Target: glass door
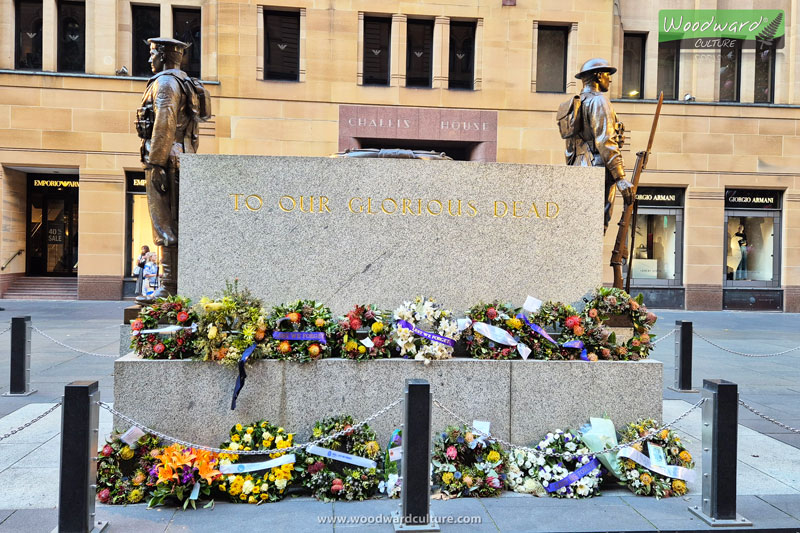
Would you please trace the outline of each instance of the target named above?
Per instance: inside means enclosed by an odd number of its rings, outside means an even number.
[[[77,276],[78,222],[78,198],[77,189],[49,188],[31,191],[29,195],[27,234],[27,275],[32,276]]]

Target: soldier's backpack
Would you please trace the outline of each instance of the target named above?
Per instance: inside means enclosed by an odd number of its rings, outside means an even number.
[[[580,134],[582,122],[580,109],[581,103],[580,95],[575,95],[568,100],[559,105],[557,116],[557,122],[560,134],[563,139],[571,138]]]
[[[192,110],[201,121],[206,121],[210,119],[212,115],[211,98],[209,93],[199,79],[187,76],[186,80],[184,80],[184,84],[189,85],[192,93],[196,96],[197,100],[196,105],[196,110]],[[195,107],[195,98],[192,96],[192,106]],[[187,90],[188,95],[190,91]]]

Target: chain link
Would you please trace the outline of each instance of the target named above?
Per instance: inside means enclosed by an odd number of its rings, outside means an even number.
[[[671,422],[663,425],[656,429],[652,430],[647,434],[637,439],[623,443],[596,453],[602,453],[615,452],[638,443],[652,438],[661,431],[672,426],[681,420],[705,402],[707,398],[702,398],[685,412]],[[485,433],[473,427],[473,432],[496,441],[505,447],[512,450],[519,450],[537,455],[570,459],[578,455],[573,452],[548,453],[545,451],[524,446],[517,445],[497,437]],[[440,408],[460,423],[468,427],[472,427],[472,424],[468,422],[448,408],[443,405],[434,397],[433,401],[436,406]]]
[[[11,326],[9,326],[9,327],[2,331],[0,331],[0,336],[10,331],[11,330]]]
[[[121,356],[118,354],[105,354],[86,351],[75,348],[68,345],[56,339],[45,333],[36,327],[34,326],[30,326],[33,331],[46,338],[58,345],[78,353],[100,357],[108,357],[118,358]]]
[[[50,408],[43,413],[21,426],[1,436],[0,437],[0,441],[1,441],[23,430],[37,422],[55,410],[63,404],[59,402]]]
[[[673,329],[664,335],[652,342],[652,345],[656,345],[660,342],[664,340],[674,334],[677,330],[677,328],[673,328]]]
[[[365,425],[384,414],[399,404],[403,402],[403,398],[396,400],[350,428],[344,429],[333,434],[305,443],[279,449],[257,450],[235,450],[217,448],[196,444],[173,437],[148,427],[123,414],[104,402],[98,401],[98,405],[131,425],[156,436],[162,440],[176,443],[188,448],[193,448],[221,454],[252,455],[264,455],[278,453],[290,453],[298,451],[330,441],[349,433]]]
[[[694,334],[713,346],[724,351],[734,354],[746,357],[751,357],[756,358],[777,356],[786,354],[800,349],[800,346],[796,346],[796,347],[779,352],[766,354],[751,354],[737,351],[726,348],[717,344],[701,334],[695,330],[692,330]]]
[[[740,399],[738,403],[748,410],[752,412],[762,418],[782,428],[794,433],[800,434],[800,429],[793,428],[762,413],[757,410]]]

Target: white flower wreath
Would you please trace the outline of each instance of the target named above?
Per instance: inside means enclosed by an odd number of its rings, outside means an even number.
[[[452,312],[443,308],[431,298],[417,297],[412,302],[407,301],[393,312],[395,322],[392,334],[392,339],[396,344],[400,357],[408,357],[413,354],[415,360],[422,360],[427,364],[432,360],[447,359],[452,357],[454,343],[460,336],[457,323],[452,317]]]
[[[544,464],[539,466],[535,471],[535,478],[551,496],[562,498],[581,498],[599,495],[599,486],[602,479],[599,462],[581,440],[579,435],[557,429],[554,433],[548,433],[535,449],[544,451]],[[562,457],[550,454],[568,453],[569,455]]]
[[[536,476],[536,472],[545,465],[545,459],[543,455],[537,454],[530,451],[525,451],[518,449],[514,449],[509,454],[509,468],[507,476],[507,484],[510,490],[518,493],[531,494],[538,496],[545,496],[547,493],[538,480]]]

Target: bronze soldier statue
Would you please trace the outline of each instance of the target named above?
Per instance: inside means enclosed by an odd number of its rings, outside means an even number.
[[[617,69],[609,65],[606,60],[597,58],[586,62],[575,77],[582,80],[583,88],[579,96],[575,96],[575,101],[564,102],[559,110],[558,119],[562,135],[566,140],[566,160],[568,165],[581,166],[605,166],[605,189],[604,234],[607,229],[612,213],[616,185],[622,195],[626,205],[633,201],[633,187],[631,182],[626,179],[621,151],[624,141],[624,126],[618,119],[606,94],[611,82],[611,76]]]
[[[179,69],[184,51],[189,45],[178,40],[167,38],[153,38],[147,40],[150,46],[150,63],[154,75],[150,78],[142,98],[141,107],[137,110],[136,131],[142,140],[141,149],[141,160],[145,169],[148,205],[153,227],[154,243],[161,247],[162,282],[152,297],[137,296],[138,303],[150,303],[156,298],[177,294],[178,238],[179,154],[196,152],[198,145],[198,123],[210,117],[210,101],[201,83]]]

